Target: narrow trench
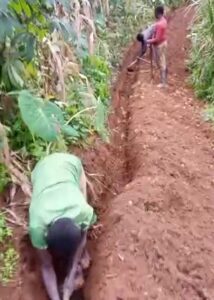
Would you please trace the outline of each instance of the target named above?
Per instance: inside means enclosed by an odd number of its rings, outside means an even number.
[[[115,106],[116,101],[116,107],[114,109],[115,117],[120,120],[121,126],[121,132],[112,137],[112,143],[117,147],[122,147],[122,157],[123,161],[121,173],[123,178],[122,181],[123,183],[120,189],[123,189],[125,185],[132,181],[133,175],[131,171],[134,167],[130,168],[130,164],[133,164],[133,157],[131,163],[130,160],[131,158],[129,154],[130,149],[129,140],[129,125],[131,114],[129,105],[130,101],[130,97],[133,91],[133,84],[136,80],[138,75],[138,69],[137,65],[133,71],[134,72],[127,72],[127,67],[136,57],[139,50],[135,43],[128,50],[124,59],[121,71],[117,79],[116,87],[113,93],[112,101],[112,105]],[[86,282],[86,287],[81,290],[77,291],[73,296],[71,300],[89,300],[85,295],[86,289],[91,288],[97,283],[93,281],[88,287]],[[103,195],[102,200],[106,203],[111,202],[112,198],[112,194],[109,193],[109,190],[114,190],[115,182],[114,182]],[[91,255],[92,257],[92,261],[96,259],[96,252]],[[120,133],[124,136],[123,142],[121,144],[121,138]],[[97,243],[97,241],[92,243],[91,247],[93,248],[93,243]],[[108,215],[105,217],[108,218]],[[102,223],[102,217],[101,220]]]
[[[111,144],[113,149],[113,153],[110,151],[109,155],[114,156],[119,150],[120,161],[122,162],[120,165],[121,171],[120,173],[122,178],[116,178],[116,182],[112,182],[108,189],[104,190],[102,194],[102,202],[106,204],[105,211],[106,211],[113,196],[109,191],[115,189],[115,186],[120,186],[120,190],[133,179],[130,166],[130,158],[129,153],[130,149],[129,140],[129,123],[131,115],[129,108],[129,99],[132,92],[132,86],[136,79],[138,72],[137,67],[133,73],[127,72],[127,66],[136,56],[136,45],[132,45],[127,52],[124,59],[122,67],[118,76],[116,84],[113,92],[112,105],[114,113],[110,118],[112,118],[110,126],[113,129],[116,123],[119,128],[117,132],[113,134]],[[28,237],[25,236],[22,240],[20,248],[21,258],[21,275],[23,286],[22,294],[24,295],[23,300],[35,299],[46,300],[47,298],[42,282],[38,262],[36,258],[35,252],[32,248]],[[85,278],[85,286],[81,289],[75,292],[71,298],[71,300],[86,300],[86,289],[92,288],[96,283],[92,279],[88,285],[87,281],[87,277],[90,276],[90,269]],[[96,252],[100,242],[99,239],[95,241],[90,241],[89,245],[92,261],[96,261]],[[109,172],[105,171],[105,178],[112,175]],[[108,221],[108,213],[104,216]],[[37,290],[35,293],[34,288],[37,284]],[[103,218],[101,213],[101,224]]]
[[[132,88],[133,83],[137,81],[139,66],[136,66],[133,72],[132,74],[131,72],[132,78],[132,79],[129,84],[129,91],[127,94],[125,101],[127,102],[126,115],[125,137],[125,141],[124,154],[125,162],[126,178],[127,176],[126,182],[127,180],[126,184],[130,183],[133,179],[134,175],[132,171],[136,169],[132,166],[135,165],[135,157],[132,156],[134,155],[130,155],[131,147],[134,145],[130,145],[131,140],[130,142],[129,128],[129,124],[132,117],[131,113],[130,104],[130,97],[133,93],[133,86]],[[126,73],[129,74],[131,73]]]

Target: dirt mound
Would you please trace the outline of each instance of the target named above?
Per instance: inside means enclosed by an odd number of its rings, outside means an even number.
[[[213,281],[214,263],[214,248],[213,243],[214,231],[212,227],[214,214],[213,196],[214,192],[213,171],[214,158],[213,149],[214,134],[201,120],[199,105],[193,97],[192,93],[185,85],[186,72],[184,64],[187,28],[193,13],[188,14],[182,9],[175,12],[171,19],[169,32],[170,86],[167,91],[162,91],[149,82],[148,73],[145,64],[139,69],[137,82],[132,86],[132,94],[127,97],[129,116],[128,126],[127,153],[129,172],[133,176],[131,181],[119,196],[112,200],[110,208],[105,220],[106,230],[105,235],[101,238],[97,252],[97,257],[91,272],[89,285],[86,294],[86,300],[92,300],[95,296],[99,300],[141,300],[145,299],[184,300],[214,299]]]

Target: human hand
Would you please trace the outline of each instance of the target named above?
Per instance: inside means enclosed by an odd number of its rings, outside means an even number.
[[[64,289],[63,298],[63,300],[69,300],[70,298],[70,291],[68,289]]]
[[[66,280],[65,281],[63,285],[62,300],[69,300],[75,290],[75,277],[72,281]]]
[[[74,291],[78,290],[82,288],[84,284],[84,281],[83,277],[80,276],[76,278],[74,283],[74,287],[73,291]],[[70,296],[70,291],[71,290],[67,289],[64,288],[63,296],[62,299],[65,300],[69,300],[72,295],[72,293]]]

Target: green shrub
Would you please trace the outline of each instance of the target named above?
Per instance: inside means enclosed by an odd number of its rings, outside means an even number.
[[[10,181],[10,177],[7,169],[5,165],[0,163],[0,193],[2,193],[7,185]],[[1,241],[1,237],[0,235],[0,239]]]
[[[199,97],[209,101],[210,102],[214,102],[214,0],[204,0],[200,2],[197,12],[197,19],[192,31],[192,45],[191,56],[189,66],[192,72],[191,79],[197,95]]]
[[[4,214],[0,212],[0,281],[3,285],[7,283],[13,278],[14,274],[16,271],[18,259],[19,257],[11,242],[12,236],[12,232],[11,228],[7,226]]]
[[[94,89],[94,94],[96,98],[101,100],[104,104],[108,104],[108,103],[110,96],[110,69],[108,65],[108,63],[103,57],[96,55],[92,55],[94,56],[88,56],[84,59],[83,60],[83,70],[84,74],[88,77]]]

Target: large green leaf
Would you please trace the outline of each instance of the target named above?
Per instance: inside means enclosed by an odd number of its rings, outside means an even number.
[[[66,136],[73,137],[79,137],[79,133],[72,127],[66,124],[61,110],[56,104],[51,102],[32,95],[29,91],[25,90],[19,92],[18,103],[21,113],[22,118],[24,122],[28,127],[33,134],[40,137],[44,140],[49,142],[54,141],[58,139],[61,133]]]
[[[0,10],[2,11],[6,11],[8,6],[9,0],[1,0],[0,3]]]
[[[40,137],[46,141],[52,141],[56,140],[61,130],[61,125],[64,124],[64,120],[62,112],[59,107],[55,104],[49,101],[34,96],[28,91],[23,91],[19,93],[18,104],[20,109],[22,118],[25,123],[28,127],[32,133]]]
[[[27,61],[28,62],[29,62],[34,58],[35,52],[36,39],[34,35],[30,33],[26,32],[22,32],[18,34],[17,34],[11,42],[12,47],[16,47],[16,49],[18,49],[17,53],[22,59]]]
[[[1,79],[3,84],[6,89],[6,90],[10,90],[13,88],[18,89],[18,90],[23,88],[24,87],[25,69],[24,65],[21,60],[17,59],[8,58],[5,62],[2,67],[2,77]]]
[[[19,24],[17,20],[16,20],[6,12],[0,11],[0,42],[4,42],[6,37],[9,36],[9,37],[13,34],[13,30],[15,26],[18,28]]]
[[[68,125],[63,125],[61,129],[62,133],[66,136],[73,137],[79,137],[79,134],[77,130],[72,127]]]

